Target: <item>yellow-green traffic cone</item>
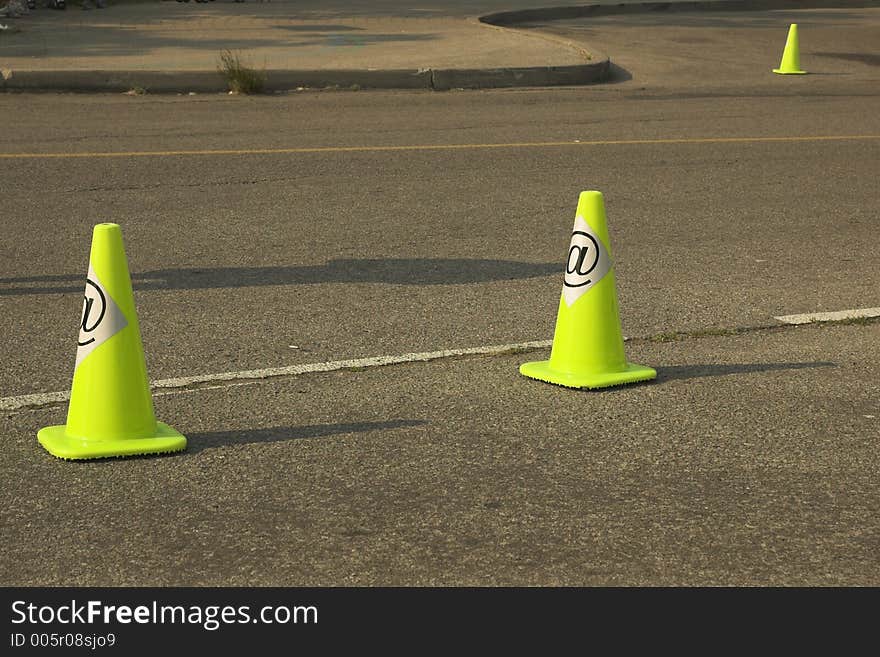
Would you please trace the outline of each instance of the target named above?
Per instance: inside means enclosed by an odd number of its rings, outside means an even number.
[[[518,370],[525,376],[568,387],[583,388],[599,388],[654,379],[657,373],[654,369],[627,362],[620,325],[615,282],[608,237],[603,197],[599,191],[585,191],[580,194],[570,246],[551,353],[549,361],[523,363]]]
[[[798,28],[797,24],[791,24],[789,30],[780,66],[779,68],[773,70],[774,73],[781,74],[806,74],[806,71],[800,70],[799,51]]]
[[[186,438],[177,431],[155,419],[122,235],[119,224],[103,223],[94,227],[76,359],[66,425],[46,427],[38,432],[38,440],[52,455],[66,459],[87,459],[180,451],[186,448]]]

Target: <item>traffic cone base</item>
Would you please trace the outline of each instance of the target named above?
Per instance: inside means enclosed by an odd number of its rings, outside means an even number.
[[[772,72],[779,74],[788,75],[788,74],[803,75],[808,73],[802,70],[790,70],[776,69],[772,69]]]
[[[627,362],[625,370],[618,372],[589,373],[563,372],[552,369],[549,360],[523,363],[519,369],[520,373],[527,377],[570,388],[580,388],[593,389],[640,382],[656,379],[657,373],[653,368]]]
[[[177,452],[186,449],[187,439],[173,428],[158,421],[154,436],[142,438],[128,438],[112,440],[89,440],[68,435],[64,425],[46,427],[38,432],[38,440],[47,451],[54,456],[68,460],[79,460]]]

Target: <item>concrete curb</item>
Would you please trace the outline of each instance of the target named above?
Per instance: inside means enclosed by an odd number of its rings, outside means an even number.
[[[215,71],[100,71],[5,71],[0,82],[0,89],[19,91],[72,91],[95,92],[123,92],[139,87],[150,93],[221,93],[229,91],[224,76]],[[300,87],[319,88],[370,88],[431,89],[431,70],[425,70],[344,70],[312,71],[266,70],[265,91],[270,92],[292,90]]]
[[[29,71],[12,70],[4,72],[4,80],[0,85],[0,89],[11,91],[72,91],[95,92],[123,92],[139,87],[150,91],[165,92],[206,92],[226,89],[222,78],[217,72],[183,71],[172,72],[156,71]]]
[[[599,83],[607,78],[610,67],[609,58],[602,58],[588,64],[563,66],[487,69],[456,69],[434,70],[432,88],[436,90],[463,88],[536,87],[543,86],[582,85]]]
[[[304,88],[356,89],[430,89],[437,90],[491,88],[498,87],[580,85],[601,82],[608,76],[609,60],[605,58],[582,65],[481,69],[360,70],[312,70],[308,71],[266,70],[265,92],[281,92]],[[214,71],[27,71],[5,70],[0,78],[0,90],[19,91],[124,92],[138,87],[150,93],[222,93],[229,90],[222,75]]]

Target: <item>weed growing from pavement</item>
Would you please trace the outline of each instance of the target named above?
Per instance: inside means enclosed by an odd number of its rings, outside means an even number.
[[[669,342],[685,340],[690,338],[694,338],[716,336],[727,336],[736,335],[743,332],[748,329],[726,328],[709,328],[686,332],[680,332],[676,331],[657,334],[647,338],[652,342]]]
[[[266,75],[264,71],[257,71],[246,65],[239,54],[226,49],[221,51],[218,71],[225,77],[229,90],[234,93],[247,94],[253,94],[263,92],[266,80]]]

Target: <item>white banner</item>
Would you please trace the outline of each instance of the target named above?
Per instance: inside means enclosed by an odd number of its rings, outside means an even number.
[[[583,218],[578,215],[575,221],[565,272],[563,294],[566,304],[570,307],[584,294],[604,277],[611,270],[612,264],[608,252],[601,240]]]
[[[84,296],[82,317],[79,334],[75,368],[96,348],[128,325],[127,319],[118,306],[106,291],[95,273],[90,263]]]

